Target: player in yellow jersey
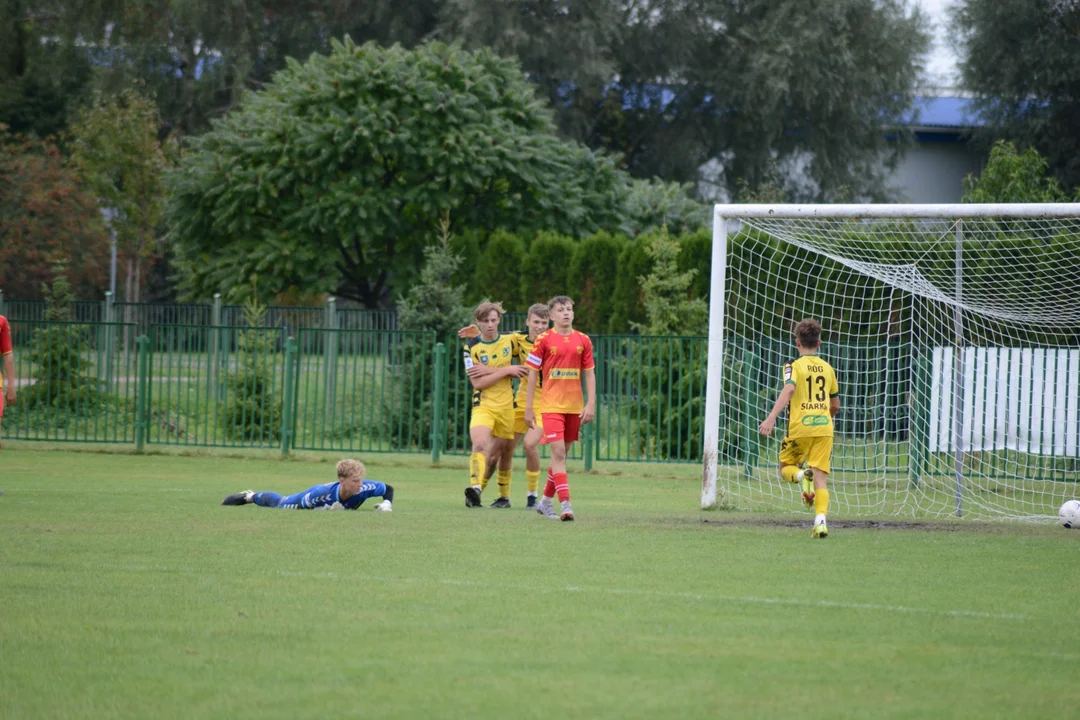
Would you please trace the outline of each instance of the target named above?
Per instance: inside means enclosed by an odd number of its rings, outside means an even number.
[[[770,414],[759,426],[760,433],[767,437],[772,433],[776,420],[785,407],[789,408],[788,431],[782,442],[779,458],[779,473],[786,482],[801,484],[804,503],[816,512],[811,538],[825,538],[828,534],[826,519],[829,501],[829,492],[826,486],[829,473],[834,433],[833,419],[840,407],[838,383],[833,368],[817,355],[820,346],[821,324],[814,319],[805,319],[797,324],[794,331],[799,358],[784,365],[784,386]],[[805,461],[808,467],[804,470],[800,467]]]
[[[470,459],[470,484],[465,490],[465,507],[482,507],[481,494],[487,466],[494,466],[505,451],[505,447],[514,441],[514,392],[511,379],[522,377],[527,370],[522,366],[511,364],[519,351],[512,337],[499,334],[499,323],[504,311],[499,303],[483,302],[476,308],[474,316],[481,335],[466,342],[464,350],[464,360],[466,371],[473,389],[471,406],[470,433],[472,452]],[[500,481],[499,498],[492,507],[509,507],[510,487]]]
[[[527,497],[526,509],[535,509],[538,501],[540,468],[539,447],[543,434],[542,424],[538,421],[533,429],[527,426],[524,419],[524,413],[527,385],[522,378],[519,385],[515,400],[514,443],[506,446],[498,462],[499,487],[511,485],[513,454],[523,438],[526,463]],[[517,359],[519,364],[524,365],[537,337],[548,329],[550,312],[546,304],[538,303],[528,307],[525,330],[508,333],[517,345],[518,352]],[[480,331],[475,324],[459,329],[459,338],[470,338],[478,336]],[[481,488],[482,490],[496,468],[489,464]],[[476,371],[477,376],[487,369]],[[499,507],[508,507],[499,503]]]

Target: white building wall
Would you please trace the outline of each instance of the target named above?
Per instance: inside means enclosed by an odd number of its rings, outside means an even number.
[[[900,201],[915,203],[959,203],[964,192],[962,182],[969,173],[977,176],[981,173],[983,158],[972,150],[970,144],[963,142],[930,142],[919,142],[906,153],[891,176],[889,185],[897,194]]]

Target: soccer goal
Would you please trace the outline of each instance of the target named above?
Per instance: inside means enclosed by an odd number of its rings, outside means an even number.
[[[782,387],[782,365],[797,355],[791,331],[801,318],[817,318],[823,325],[821,356],[836,369],[841,395],[829,483],[834,511],[839,517],[892,514],[925,517],[1051,519],[1064,499],[1080,498],[1080,204],[1005,204],[997,205],[716,205],[714,217],[701,507],[725,506],[776,511],[800,511],[797,488],[780,480],[775,469],[786,413],[769,440],[756,432]]]

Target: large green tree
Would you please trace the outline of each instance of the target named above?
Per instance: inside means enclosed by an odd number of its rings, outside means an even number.
[[[1001,138],[1011,140],[1021,147],[1033,146],[1045,157],[1053,174],[1067,190],[1080,186],[1080,12],[1080,4],[1070,0],[965,0],[952,9],[952,30],[959,40],[961,74],[964,85],[976,94],[975,104],[986,125],[981,136],[988,142]]]
[[[96,97],[92,105],[81,112],[73,131],[73,158],[102,207],[113,211],[111,225],[116,234],[118,251],[125,263],[125,301],[140,302],[144,263],[154,254],[158,226],[162,219],[164,206],[164,173],[167,165],[166,154],[158,137],[160,120],[155,102],[135,88],[130,88],[116,95]]]
[[[405,290],[421,264],[432,221],[445,209],[452,227],[531,231],[550,230],[576,237],[618,225],[623,219],[620,206],[628,184],[609,159],[556,137],[551,114],[514,63],[486,51],[471,52],[434,42],[412,51],[367,44],[359,47],[346,37],[328,56],[313,55],[305,65],[296,61],[203,136],[193,139],[179,170],[172,175],[168,222],[187,293],[202,298],[243,285],[247,277],[257,272],[267,293],[292,286],[331,292],[373,307],[390,302],[393,289]]]
[[[850,190],[860,197],[883,197],[885,172],[882,163],[899,145],[888,142],[881,128],[895,124],[910,109],[930,37],[926,17],[904,0],[579,0],[505,3],[500,0],[448,0],[442,31],[469,44],[519,57],[529,77],[539,84],[557,109],[560,127],[569,137],[622,155],[625,167],[636,177],[684,182],[697,180],[699,168],[710,159],[723,158],[721,181],[732,191],[740,179],[756,188],[781,164],[797,160],[811,181],[791,192],[824,200]]]

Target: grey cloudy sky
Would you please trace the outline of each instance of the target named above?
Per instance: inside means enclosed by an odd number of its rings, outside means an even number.
[[[927,62],[927,72],[933,84],[941,86],[955,86],[958,82],[956,67],[957,59],[946,36],[948,19],[947,9],[954,4],[955,0],[914,0],[928,14],[934,29],[934,44]]]

